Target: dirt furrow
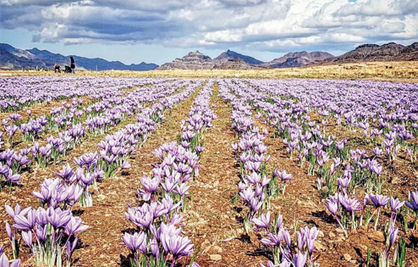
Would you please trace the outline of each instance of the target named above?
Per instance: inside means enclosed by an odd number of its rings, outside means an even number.
[[[213,127],[207,130],[204,138],[205,148],[200,161],[201,171],[194,181],[189,182],[190,187],[189,191],[194,198],[188,206],[184,230],[195,245],[195,250],[199,250],[196,262],[203,266],[254,266],[254,258],[246,254],[256,250],[255,246],[246,242],[240,217],[236,210],[242,209],[232,203],[232,198],[237,192],[238,173],[234,166],[235,160],[232,154],[231,144],[236,142],[231,126],[230,119],[232,108],[223,102],[219,95],[215,84],[215,91],[212,97],[211,101],[217,117],[213,122]]]
[[[191,105],[199,90],[197,90],[189,97],[183,101],[166,114],[166,121],[154,131],[140,149],[130,157],[130,161],[132,168],[125,173],[119,173],[112,178],[105,181],[99,185],[98,193],[94,197],[94,206],[90,208],[86,208],[81,217],[86,224],[91,227],[81,236],[83,243],[83,248],[76,251],[73,257],[79,259],[77,263],[83,266],[124,266],[128,263],[125,261],[129,251],[121,240],[124,231],[128,230],[134,227],[125,217],[124,215],[127,210],[127,204],[135,205],[136,199],[135,195],[140,185],[140,178],[144,175],[149,175],[152,169],[152,164],[160,160],[151,153],[156,149],[163,144],[170,141],[175,141],[181,130],[180,127],[182,120],[186,119]]]

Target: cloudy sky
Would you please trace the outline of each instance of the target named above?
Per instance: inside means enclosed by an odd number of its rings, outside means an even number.
[[[150,0],[83,0],[79,1],[63,0],[0,0],[0,42],[6,42],[16,47],[25,49],[35,47],[66,55],[73,54],[89,57],[101,57],[111,60],[119,60],[125,63],[154,62],[160,64],[185,55],[188,51],[198,50],[212,57],[227,49],[250,55],[266,62],[291,51],[312,51],[323,50],[338,55],[364,43],[376,43],[381,44],[393,41],[408,45],[418,40],[418,0]]]

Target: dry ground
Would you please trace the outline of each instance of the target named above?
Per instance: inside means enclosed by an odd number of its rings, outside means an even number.
[[[190,238],[199,252],[196,261],[202,266],[258,266],[259,261],[265,263],[269,256],[259,242],[260,235],[252,233],[248,236],[244,234],[242,220],[246,208],[239,202],[235,203],[231,200],[237,191],[238,173],[232,151],[231,144],[238,141],[231,128],[231,107],[218,96],[216,87],[210,103],[217,116],[212,128],[208,129],[204,137],[205,149],[200,160],[200,175],[190,182],[190,197],[185,215],[184,231]],[[135,193],[140,184],[139,179],[144,175],[150,174],[153,164],[159,160],[151,153],[165,142],[174,141],[181,132],[180,125],[181,121],[186,119],[192,103],[199,90],[178,105],[171,112],[166,114],[167,120],[153,132],[145,143],[130,159],[132,168],[125,173],[119,173],[113,178],[100,183],[93,196],[94,207],[88,208],[77,208],[76,211],[90,228],[80,235],[82,247],[76,250],[73,257],[77,259],[76,266],[125,266],[129,252],[120,239],[124,233],[134,226],[123,216],[128,204],[135,205],[136,201]],[[275,167],[292,174],[294,178],[289,181],[285,194],[272,202],[271,212],[283,214],[285,226],[291,228],[296,222],[299,228],[306,225],[318,227],[321,231],[317,240],[314,258],[323,266],[365,266],[368,247],[374,252],[382,250],[384,241],[383,234],[371,230],[361,229],[345,238],[332,217],[327,213],[326,208],[315,185],[317,178],[306,174],[306,167],[301,169],[296,161],[291,160],[280,138],[273,138],[273,129],[257,119],[258,126],[268,130],[269,134],[265,140],[271,158],[268,167],[270,171]],[[39,184],[75,157],[97,149],[97,144],[105,135],[88,138],[80,147],[73,150],[59,164],[43,169],[35,167],[23,175],[22,185],[14,188],[12,194],[7,190],[0,191],[0,206],[19,204],[24,207],[31,205],[37,206],[38,202],[31,192],[39,189]],[[414,167],[407,163],[406,159],[400,158],[396,164],[394,172],[387,172],[388,184],[392,175],[402,175],[408,179],[408,185],[388,186],[391,195],[398,194],[404,198],[406,192],[411,186],[417,190],[418,181]],[[418,266],[418,249],[411,245],[418,240],[418,231],[401,234],[407,237],[408,247],[407,254],[409,266]],[[327,131],[343,134],[355,138],[355,133],[329,125]],[[0,244],[6,244],[6,253],[10,256],[10,250],[5,231],[0,230]],[[3,208],[0,208],[0,229],[3,229],[5,220],[10,221]],[[133,116],[108,132],[113,132],[135,121]],[[32,260],[24,255],[24,266],[31,266]]]
[[[125,77],[172,77],[195,78],[253,78],[278,79],[301,78],[330,79],[360,79],[386,81],[409,82],[418,82],[418,61],[390,61],[388,62],[366,62],[308,66],[295,68],[270,69],[260,70],[163,70],[145,71],[141,72],[135,71],[102,71],[98,72],[90,71],[80,71],[75,75]],[[52,71],[10,71],[0,70],[0,77],[14,76],[47,75],[73,75],[71,74],[57,74]]]

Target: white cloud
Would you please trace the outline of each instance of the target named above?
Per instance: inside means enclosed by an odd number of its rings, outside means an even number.
[[[35,40],[46,42],[77,43],[81,42],[152,43],[170,46],[198,48],[204,46],[219,48],[231,45],[237,47],[276,50],[292,47],[302,48],[336,46],[340,44],[354,44],[366,42],[380,42],[396,40],[416,40],[418,36],[418,2],[414,0],[360,0],[353,2],[346,0],[204,0],[197,1],[187,0],[158,0],[148,1],[126,0],[82,0],[78,1],[28,0],[0,0],[0,28],[24,27],[33,31]]]

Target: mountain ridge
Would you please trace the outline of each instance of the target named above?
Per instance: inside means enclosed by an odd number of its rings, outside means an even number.
[[[318,62],[334,57],[333,55],[327,52],[316,51],[310,52],[303,51],[299,52],[290,52],[279,58],[274,59],[261,65],[262,66],[268,68],[281,68],[294,67],[298,67]]]
[[[89,58],[73,55],[65,56],[61,54],[35,48],[24,50],[16,48],[8,44],[0,43],[0,67],[13,69],[30,68],[43,68],[52,69],[55,64],[58,64],[62,66],[70,64],[70,56],[73,56],[75,60],[77,68],[92,70],[109,70],[113,69],[122,70],[130,70],[139,71],[152,70],[158,67],[158,65],[153,63],[148,63],[142,62],[138,64],[133,64],[127,65],[119,61],[109,61],[102,58]]]
[[[250,65],[260,65],[264,63],[264,62],[257,59],[253,57],[241,54],[228,49],[227,51],[222,53],[217,57],[214,60],[220,61],[221,62],[225,60],[234,59],[238,60],[239,59]]]
[[[383,45],[371,44],[363,44],[358,46],[354,49],[335,57],[331,54],[327,52],[319,51],[308,52],[304,51],[296,52],[290,52],[281,57],[272,60],[268,62],[263,62],[253,57],[235,52],[229,49],[212,59],[212,58],[198,51],[194,51],[190,52],[181,58],[177,58],[160,66],[156,64],[142,62],[138,64],[134,64],[126,65],[119,61],[109,61],[102,58],[89,58],[72,55],[76,62],[76,67],[80,69],[95,70],[111,70],[109,69],[141,71],[152,70],[157,68],[161,70],[182,69],[196,70],[199,69],[248,69],[281,68],[297,67],[309,65],[332,64],[360,62],[367,61],[403,61],[418,60],[418,41],[407,46],[391,42]],[[65,56],[45,50],[34,48],[25,50],[16,48],[6,43],[0,43],[0,68],[12,69],[31,68],[43,68],[52,69],[54,64],[64,65],[68,65],[70,61],[69,56]]]
[[[374,44],[365,44],[358,46],[354,49],[332,59],[323,62],[330,63],[345,63],[363,61],[405,61],[418,60],[418,42],[415,42],[410,45],[406,46],[394,42],[390,42],[385,44],[380,45]]]
[[[171,62],[165,63],[159,67],[157,68],[160,70],[183,69],[187,70],[188,69],[194,70],[201,69],[212,69],[215,65],[212,59],[208,56],[203,54],[197,50],[197,51],[193,52],[193,51],[188,53],[188,54],[181,58],[177,58],[175,59]]]

